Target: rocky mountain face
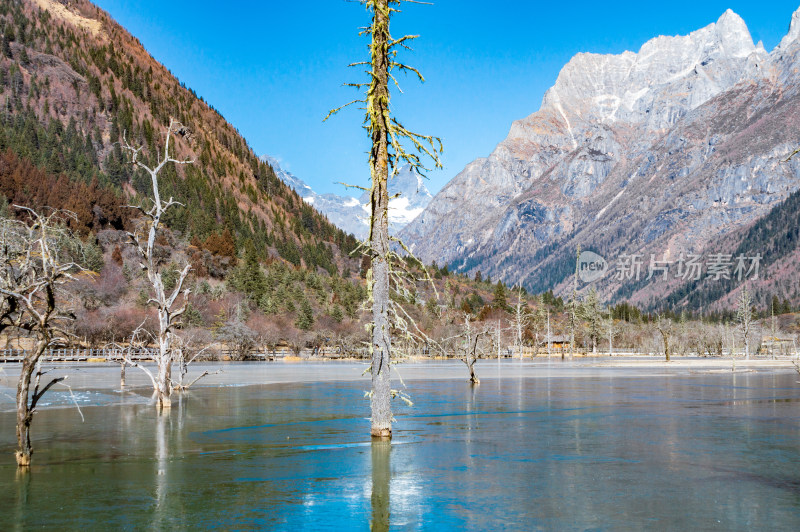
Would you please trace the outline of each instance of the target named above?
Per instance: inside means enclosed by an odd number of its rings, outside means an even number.
[[[335,225],[344,231],[352,234],[361,239],[366,238],[369,230],[369,194],[365,191],[359,198],[334,194],[318,194],[300,178],[280,167],[278,161],[268,155],[261,158],[270,165],[281,180],[296,191],[306,202],[322,213]],[[389,205],[390,233],[395,234],[416,218],[425,208],[433,198],[425,185],[422,177],[405,165],[389,183],[389,192],[391,197]]]
[[[658,37],[645,43],[639,51],[616,55],[578,54],[561,71],[554,86],[547,91],[539,111],[512,124],[510,132],[488,157],[473,161],[437,194],[426,210],[401,232],[401,236],[425,262],[447,263],[458,271],[478,271],[540,292],[549,288],[566,291],[575,268],[575,250],[578,245],[601,254],[609,263],[609,274],[595,284],[607,299],[628,298],[645,306],[654,304],[675,287],[615,278],[613,272],[623,254],[643,256],[646,270],[650,255],[673,262],[682,254],[733,253],[733,249],[715,249],[721,235],[738,234],[800,188],[800,161],[780,162],[800,144],[800,9],[793,14],[790,32],[769,54],[760,43],[754,44],[744,21],[729,9],[717,22],[685,36]]]

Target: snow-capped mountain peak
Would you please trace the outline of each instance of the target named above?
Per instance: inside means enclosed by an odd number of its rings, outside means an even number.
[[[369,225],[370,201],[369,192],[364,192],[359,199],[352,196],[332,194],[318,194],[300,178],[282,168],[275,158],[263,155],[262,159],[272,167],[278,177],[297,192],[305,202],[312,205],[338,227],[360,238],[367,237]],[[408,166],[403,166],[389,182],[390,203],[389,208],[390,232],[397,233],[420,214],[432,199],[432,196],[425,186],[422,176]]]

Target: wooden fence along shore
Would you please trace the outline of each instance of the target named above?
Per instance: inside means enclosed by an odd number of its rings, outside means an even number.
[[[56,362],[122,362],[124,356],[136,362],[145,361],[153,361],[157,349],[151,348],[136,349],[132,351],[110,348],[58,348],[49,350],[44,356],[44,360]],[[261,351],[253,351],[247,354],[246,360],[277,360],[293,356],[337,358],[362,358],[366,355],[360,353],[349,353],[342,356],[338,349],[310,350],[305,350],[297,354],[288,349],[280,349]],[[21,349],[1,349],[0,354],[0,363],[18,363],[22,361],[25,351]],[[209,353],[209,357],[226,360],[233,360],[237,358],[232,350],[223,349],[217,353]]]
[[[131,351],[115,348],[58,348],[49,350],[43,359],[53,362],[123,362],[123,354],[135,362],[153,361],[156,349],[152,348],[141,348]],[[365,350],[358,350],[342,354],[339,348],[309,349],[303,350],[299,353],[290,349],[280,347],[273,350],[258,350],[249,352],[244,359],[252,361],[270,361],[288,359],[293,357],[335,359],[369,358]],[[484,358],[527,358],[548,358],[547,352],[540,349],[536,350],[526,347],[519,353],[515,353],[513,348],[505,348],[494,356],[490,355]],[[25,351],[21,349],[0,349],[0,363],[20,363],[24,356]],[[216,352],[209,352],[208,357],[217,360],[241,360],[233,350],[223,349]],[[592,356],[591,350],[577,349],[572,353],[566,348],[551,349],[552,357],[561,357],[562,354],[574,354],[580,356]],[[640,353],[625,349],[615,349],[613,355],[622,356],[647,356],[658,357],[663,355],[656,353]],[[775,354],[783,357],[788,356],[799,359],[797,351],[781,352]],[[753,358],[775,358],[770,353],[750,356]],[[609,356],[608,350],[598,350],[597,356]],[[726,353],[720,358],[729,358],[730,354]],[[422,352],[423,357],[429,353]]]
[[[152,348],[142,348],[131,351],[115,348],[59,348],[49,350],[44,356],[44,360],[55,362],[122,362],[123,355],[136,362],[145,361],[153,361],[156,349]],[[244,360],[274,361],[292,357],[337,359],[348,358],[369,358],[366,349],[358,349],[353,352],[342,354],[340,349],[336,347],[331,347],[319,349],[305,349],[298,353],[288,348],[279,347],[273,350],[256,350],[248,353]],[[0,349],[0,363],[20,363],[24,356],[25,351],[21,349]],[[232,360],[240,359],[233,350],[223,349],[217,352],[209,352],[208,357],[213,359]],[[514,356],[511,350],[504,349],[501,354],[504,358]]]
[[[136,362],[154,360],[155,349],[147,348],[137,349],[132,351],[108,348],[59,348],[50,350],[43,356],[46,361],[69,362],[101,362],[105,361],[112,362],[122,362],[124,356]],[[24,356],[24,350],[18,349],[5,349],[0,351],[0,363],[8,363],[21,362]],[[273,353],[252,353],[247,357],[259,360],[281,358],[286,354],[279,351]],[[223,350],[222,357],[230,357],[231,353]]]
[[[121,361],[123,357],[122,350],[106,348],[102,349],[94,348],[59,348],[51,349],[45,353],[44,358],[50,361],[80,362],[105,360],[110,361]],[[21,362],[24,356],[25,351],[21,349],[4,349],[0,351],[0,362],[12,363],[13,362]],[[142,361],[153,360],[154,349],[139,349],[126,354],[131,360],[138,361]]]

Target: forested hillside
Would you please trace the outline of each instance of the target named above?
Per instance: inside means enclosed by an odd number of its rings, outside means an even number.
[[[85,0],[63,4],[48,0],[0,2],[0,216],[28,217],[16,204],[44,212],[58,208],[75,214],[64,222],[86,242],[87,266],[96,274],[73,285],[74,332],[79,342],[96,346],[112,341],[123,341],[147,318],[145,329],[155,326],[138,257],[125,232],[138,226],[138,212],[129,205],[147,205],[151,196],[149,176],[132,164],[122,145],[144,146],[139,159],[152,163],[163,146],[170,118],[179,121],[171,146],[172,157],[194,159],[193,164],[165,166],[159,175],[161,196],[182,203],[169,211],[155,247],[165,268],[165,286],[174,284],[180,264],[192,264],[192,297],[183,325],[189,339],[218,342],[247,351],[255,345],[283,341],[299,349],[316,339],[346,338],[363,332],[359,309],[366,296],[360,259],[351,257],[358,240],[335,227],[280,180],[269,165],[260,160],[235,128],[145,51],[141,44],[104,12]],[[7,346],[14,338],[1,338]]]
[[[295,265],[330,270],[341,268],[343,258],[354,248],[356,241],[330,224],[276,177],[271,167],[258,159],[241,135],[223,117],[147,53],[138,41],[98,8],[85,1],[70,2],[68,6],[47,0],[0,3],[0,30],[2,37],[0,56],[0,148],[4,153],[0,178],[3,194],[12,202],[71,209],[77,213],[82,231],[94,231],[106,227],[123,228],[131,215],[118,207],[125,203],[136,203],[147,185],[144,174],[129,165],[119,143],[124,135],[131,144],[145,146],[144,156],[151,159],[163,142],[165,128],[172,116],[184,126],[176,146],[178,156],[196,158],[196,164],[166,168],[162,174],[162,193],[180,200],[185,206],[174,211],[166,222],[171,229],[202,243],[222,236],[222,227],[228,228],[237,252],[249,241],[262,259],[275,254]],[[29,190],[18,186],[20,179],[28,183]]]

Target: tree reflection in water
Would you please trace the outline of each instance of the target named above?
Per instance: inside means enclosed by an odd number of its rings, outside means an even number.
[[[168,442],[167,438],[168,428],[170,421],[170,410],[166,409],[157,413],[156,426],[156,461],[157,473],[155,477],[156,481],[156,513],[157,519],[163,518],[166,505],[167,476],[168,460]]]
[[[388,531],[390,520],[390,481],[391,477],[390,464],[391,439],[372,439],[371,450],[372,480],[372,487],[371,504],[372,508],[371,531]]]

